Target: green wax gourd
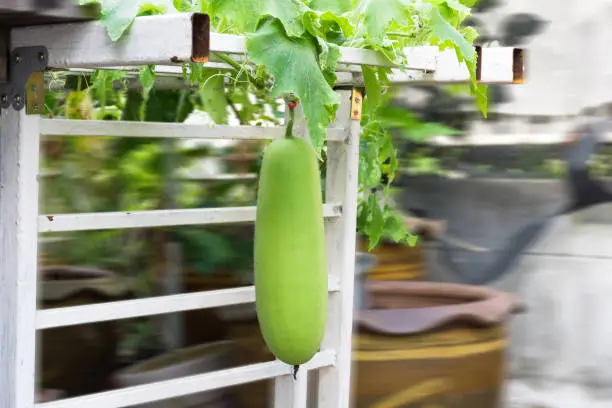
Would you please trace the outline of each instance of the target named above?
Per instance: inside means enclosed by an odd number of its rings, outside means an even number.
[[[294,137],[286,137],[273,141],[264,152],[259,180],[255,229],[254,259],[256,306],[261,333],[270,351],[280,360],[291,365],[298,366],[310,360],[318,351],[325,332],[328,302],[328,281],[322,200],[322,193],[318,163],[314,150],[306,140]]]

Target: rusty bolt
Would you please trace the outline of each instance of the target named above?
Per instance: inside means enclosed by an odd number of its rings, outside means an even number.
[[[359,115],[359,111],[358,110],[354,110],[353,113],[354,116],[358,116]]]
[[[357,104],[361,103],[361,99],[359,97],[355,97],[355,103]]]

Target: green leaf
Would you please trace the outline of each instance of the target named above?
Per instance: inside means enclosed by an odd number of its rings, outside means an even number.
[[[439,9],[436,7],[431,7],[431,22],[434,35],[440,39],[441,43],[440,45],[444,47],[450,46],[455,48],[459,57],[471,62],[475,61],[476,55],[474,47],[445,19],[441,16]]]
[[[276,18],[280,20],[289,36],[299,37],[303,34],[304,30],[302,22],[302,15],[308,8],[299,0],[212,0],[211,5],[211,10],[214,15],[222,16],[231,22],[235,31],[239,33],[250,33],[255,32],[261,20],[270,17]]]
[[[213,121],[217,124],[226,124],[228,117],[228,103],[225,92],[225,76],[223,71],[211,69],[205,69],[200,77],[200,86],[198,92],[201,103],[201,107],[208,113]]]
[[[418,142],[423,142],[432,137],[436,136],[457,135],[461,133],[461,132],[455,129],[436,123],[430,123],[424,122],[408,128],[403,129],[403,134],[407,139],[412,140]]]
[[[368,223],[366,226],[366,232],[369,238],[369,250],[374,249],[382,237],[384,233],[384,226],[385,222],[382,210],[375,195],[370,193],[367,204],[369,215]]]
[[[139,73],[139,77],[142,87],[142,100],[143,102],[141,106],[140,117],[144,121],[146,104],[149,98],[150,93],[153,88],[155,84],[156,74],[153,66],[146,66],[141,69]]]
[[[344,13],[349,11],[353,8],[352,0],[312,0],[309,5],[313,9],[323,11],[331,11],[337,13]]]
[[[281,23],[277,18],[266,22],[256,32],[247,38],[247,47],[250,57],[256,63],[265,66],[275,78],[272,97],[281,97],[288,94],[295,94],[300,100],[308,125],[309,134],[316,152],[319,154],[325,140],[327,128],[333,119],[339,103],[338,97],[329,84],[321,71],[317,60],[318,52],[314,40],[307,38],[289,38],[284,31]]]
[[[410,14],[407,2],[404,0],[367,0],[363,9],[363,13],[364,23],[368,37],[366,40],[374,49],[379,49],[383,47],[385,32],[391,23],[395,22],[401,25],[408,25],[410,22]]]
[[[160,4],[161,0],[154,2],[139,0],[100,0],[102,15],[99,22],[105,27],[112,41],[118,41],[129,28],[138,15],[146,15],[163,14],[166,10],[164,4]]]
[[[202,5],[200,0],[173,0],[173,4],[176,9],[181,12],[198,12],[202,10]]]
[[[397,243],[403,240],[409,233],[405,225],[402,221],[399,216],[388,207],[386,207],[384,213],[384,235],[392,240]]]

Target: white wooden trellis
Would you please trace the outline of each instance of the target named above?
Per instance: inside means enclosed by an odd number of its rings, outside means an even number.
[[[292,379],[292,368],[279,360],[46,403],[35,404],[35,335],[37,330],[117,319],[121,319],[254,302],[254,289],[250,287],[36,311],[37,263],[37,233],[44,232],[254,222],[255,207],[50,215],[38,215],[39,136],[105,136],[128,137],[267,139],[282,137],[284,129],[243,126],[206,126],[179,124],[45,119],[9,108],[2,111],[0,146],[0,322],[0,408],[121,408],[259,380],[276,379],[275,408],[305,408],[308,370],[319,370],[318,408],[348,408],[351,378],[351,348],[359,135],[359,119],[352,116],[352,86],[359,85],[358,65],[381,65],[385,62],[373,51],[343,48],[340,64],[339,85],[349,86],[348,90],[338,90],[341,102],[337,119],[328,131],[327,195],[324,206],[328,247],[330,304],[327,332],[320,352],[301,369],[296,380]],[[201,15],[177,14],[137,18],[128,37],[113,44],[99,23],[60,24],[12,29],[10,47],[45,46],[49,53],[48,66],[55,69],[131,66],[150,64],[162,66],[176,62],[202,59]],[[432,83],[465,82],[469,80],[467,69],[459,64],[451,52],[439,52],[433,47],[409,48],[411,70],[395,73],[393,79],[397,83],[427,82]],[[481,49],[479,75],[482,83],[516,83],[522,81],[522,54],[513,48]],[[210,50],[238,56],[246,52],[244,37],[210,33]]]

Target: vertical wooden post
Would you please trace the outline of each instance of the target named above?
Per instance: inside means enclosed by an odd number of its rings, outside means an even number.
[[[326,232],[328,267],[330,275],[337,277],[340,283],[340,292],[330,293],[327,330],[322,349],[336,350],[336,365],[319,370],[318,393],[318,408],[348,408],[351,389],[351,365],[354,277],[356,237],[357,197],[360,129],[360,115],[354,115],[352,111],[352,102],[354,98],[361,104],[360,92],[354,91],[344,90],[337,91],[341,100],[334,126],[347,129],[347,136],[344,142],[329,143],[327,149],[326,203],[342,203],[343,216],[326,224]]]
[[[0,126],[0,310],[0,408],[33,408],[35,400],[36,333],[35,324],[37,282],[38,190],[39,142],[39,116],[27,116],[24,110],[16,111],[11,108],[2,111]]]

